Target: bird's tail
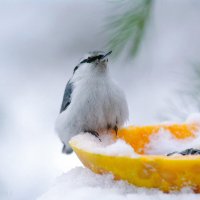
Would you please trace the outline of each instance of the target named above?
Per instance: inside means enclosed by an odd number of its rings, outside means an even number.
[[[71,147],[64,144],[63,143],[62,153],[69,154],[71,154],[73,151]]]

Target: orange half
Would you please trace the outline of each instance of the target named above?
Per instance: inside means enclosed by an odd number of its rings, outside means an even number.
[[[137,157],[119,156],[111,156],[103,154],[91,152],[79,147],[72,139],[69,143],[83,164],[94,172],[99,174],[112,173],[117,180],[123,180],[140,187],[153,188],[157,188],[165,192],[182,189],[184,187],[191,187],[196,192],[200,193],[200,156],[173,156],[149,155],[141,155]],[[119,130],[117,137],[123,139],[133,147],[136,152],[143,154],[145,154],[144,148],[146,144],[148,144],[151,135],[158,133],[160,129],[166,129],[178,139],[180,140],[189,137],[195,137],[195,131],[197,131],[199,127],[194,124],[174,124],[172,125],[166,125],[146,126],[136,127],[132,126]]]

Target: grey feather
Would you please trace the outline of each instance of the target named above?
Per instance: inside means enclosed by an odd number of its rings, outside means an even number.
[[[64,110],[66,110],[69,105],[70,105],[71,101],[71,97],[73,90],[73,83],[69,80],[66,86],[64,94],[62,103],[60,111],[61,114]]]
[[[64,144],[62,149],[62,153],[69,154],[71,154],[73,152],[72,148],[68,147]]]

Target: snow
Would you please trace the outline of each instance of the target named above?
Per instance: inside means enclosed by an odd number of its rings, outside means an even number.
[[[96,137],[94,136],[89,133],[82,133],[78,135],[73,137],[70,142],[74,144],[80,148],[90,152],[101,154],[109,155],[114,156],[121,156],[138,157],[139,155],[135,153],[132,147],[123,140],[119,139],[118,139],[115,141],[112,136],[112,134],[102,134],[100,135],[101,143],[100,140]]]
[[[189,148],[200,148],[200,133],[198,132],[194,135],[196,135],[196,137],[192,137],[185,139],[178,139],[173,136],[170,132],[164,129],[160,129],[160,131],[159,132],[154,134],[150,137],[150,141],[148,145],[146,145],[145,150],[147,154],[166,154],[171,153],[175,151],[181,151],[185,150]]]
[[[162,192],[156,189],[150,189],[140,188],[130,185],[124,181],[115,181],[112,175],[110,174],[101,175],[95,174],[89,170],[81,167],[77,167],[59,177],[56,182],[49,191],[44,194],[36,200],[80,200],[90,200],[96,199],[101,200],[140,200],[138,199],[147,200],[179,200],[177,199],[186,200],[195,200],[200,199],[200,194],[194,194],[189,188],[185,188],[180,191],[182,192],[175,192],[168,194]]]
[[[153,134],[150,138],[150,141],[148,145],[146,145],[145,150],[147,154],[167,154],[176,151],[181,151],[185,150],[189,148],[200,148],[200,132],[198,131],[194,133],[195,137],[192,137],[184,139],[178,139],[173,136],[169,131],[163,128],[161,129],[160,129],[158,133]],[[189,124],[200,124],[200,113],[191,113],[187,118],[185,122]],[[171,122],[167,124],[174,124]]]

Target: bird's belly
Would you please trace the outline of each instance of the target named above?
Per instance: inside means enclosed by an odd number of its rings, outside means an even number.
[[[85,115],[83,118],[84,123],[84,127],[95,130],[102,129],[107,129],[108,126],[113,127],[116,125],[116,121],[117,115],[116,110],[112,104],[104,100],[101,100],[101,102],[99,97],[99,101],[96,103],[91,102],[87,102],[87,105],[88,109],[85,113]]]
[[[121,108],[122,106],[120,101],[119,100],[119,94],[118,96],[119,91],[113,86],[108,84],[107,85],[105,80],[103,85],[102,83],[102,79],[100,82],[93,84],[91,83],[86,85],[82,84],[82,86],[75,89],[73,98],[74,100],[70,106],[73,110],[76,116],[75,124],[81,124],[81,127],[84,127],[84,129],[95,129],[93,130],[101,129],[105,129],[109,126],[113,128],[116,125],[117,121],[122,121],[121,118]],[[75,104],[74,105],[75,102],[79,102]]]

